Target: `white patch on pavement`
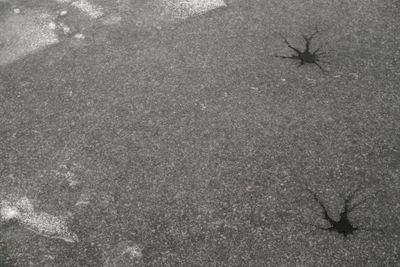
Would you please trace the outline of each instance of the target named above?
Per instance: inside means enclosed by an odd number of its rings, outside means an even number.
[[[184,19],[194,15],[198,15],[217,8],[226,6],[226,3],[222,0],[165,0],[168,8],[172,9],[173,16]]]
[[[0,214],[2,219],[3,218],[5,220],[9,220],[18,218],[20,215],[20,213],[16,207],[5,206],[1,209]]]
[[[59,42],[58,36],[64,35],[72,37],[78,43],[87,38],[76,28],[83,29],[88,25],[64,25],[62,18],[68,15],[70,18],[77,16],[79,22],[79,15],[70,12],[69,8],[75,8],[81,11],[82,15],[87,16],[104,25],[120,24],[124,19],[132,19],[137,22],[137,25],[152,26],[156,27],[160,29],[163,24],[203,13],[216,8],[226,6],[224,0],[149,0],[149,4],[137,3],[130,0],[115,0],[116,7],[112,7],[112,4],[108,4],[107,7],[102,7],[97,0],[52,0],[60,4],[60,9],[39,12],[27,9],[27,10],[15,7],[12,12],[2,19],[0,26],[0,66],[8,64],[48,46]]]
[[[142,254],[143,249],[139,245],[135,244],[131,241],[122,241],[116,245],[113,249],[106,251],[104,256],[106,258],[104,266],[110,267],[113,266],[137,266],[137,260],[140,260],[143,256],[143,252]]]
[[[81,40],[85,39],[85,37],[82,33],[78,33],[74,35],[75,38]]]
[[[57,35],[51,25],[53,23],[48,15],[41,15],[35,12],[26,12],[23,16],[19,15],[11,15],[5,18],[4,22],[0,26],[0,43],[4,44],[0,51],[0,65],[5,65],[34,52],[40,49],[59,42]]]
[[[67,35],[71,34],[72,32],[70,28],[69,26],[68,28],[68,26],[61,23],[60,25],[62,28],[64,34]]]
[[[34,208],[30,200],[26,197],[22,197],[14,203],[7,201],[2,201],[0,207],[0,211],[1,219],[4,220],[16,219],[23,225],[28,229],[40,235],[52,238],[61,239],[67,242],[77,242],[78,240],[77,236],[73,233],[69,231],[66,225],[65,221],[58,217],[49,214],[44,212],[40,212],[38,213],[34,211]]]
[[[77,8],[91,17],[96,19],[102,17],[104,14],[101,8],[91,4],[88,1],[84,0],[80,0],[73,2],[71,5]]]
[[[141,258],[143,256],[142,251],[143,250],[139,247],[135,245],[136,246],[128,246],[125,251],[124,251],[122,255],[128,254],[130,257],[135,258]]]
[[[54,22],[50,22],[48,25],[51,30],[55,30],[57,26],[56,25]]]

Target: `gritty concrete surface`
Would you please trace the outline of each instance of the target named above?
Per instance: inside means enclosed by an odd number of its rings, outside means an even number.
[[[325,0],[226,0],[224,6],[209,9],[187,16],[175,16],[158,1],[88,1],[105,15],[92,17],[72,6],[72,1],[8,1],[0,0],[0,34],[16,28],[17,16],[47,13],[54,23],[58,42],[16,57],[0,64],[0,208],[0,266],[399,266],[400,258],[400,117],[399,83],[400,79],[400,2],[393,0],[347,1]],[[320,30],[311,43],[313,50],[319,47],[326,55],[321,63],[327,74],[313,64],[298,65],[296,60],[275,57],[293,53],[284,40],[299,48],[304,46],[302,35],[311,35],[316,27]],[[349,215],[349,220],[358,230],[346,237],[340,233],[319,229],[330,227],[321,207],[310,192],[315,192],[333,220],[338,220],[346,198],[358,186],[353,203],[360,203]],[[0,53],[11,50],[3,35]],[[62,25],[70,27],[71,33],[64,33]]]

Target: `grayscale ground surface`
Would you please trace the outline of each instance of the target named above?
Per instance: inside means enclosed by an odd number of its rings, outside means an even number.
[[[176,6],[178,1],[90,0],[92,9],[85,13],[70,1],[42,0],[0,0],[0,216],[0,266],[400,266],[400,2],[396,0],[225,0],[223,4],[197,12],[197,7]],[[327,228],[321,207],[307,188],[315,192],[332,217],[338,220],[345,198],[357,186],[354,203],[367,199],[349,214],[350,222],[361,229],[346,237],[336,232],[322,230],[312,224]],[[285,45],[284,37],[295,47],[303,49],[302,35],[311,35],[317,25],[319,32],[311,42],[312,50],[320,47],[327,55],[321,65],[328,73],[324,73],[314,64],[299,66],[296,60],[279,58],[274,55],[290,56],[293,51]]]

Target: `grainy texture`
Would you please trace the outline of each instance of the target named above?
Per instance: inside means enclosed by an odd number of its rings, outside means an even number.
[[[67,242],[28,231],[18,221],[7,216],[1,220],[0,263],[12,266],[211,266],[394,266],[399,263],[400,231],[400,185],[399,176],[400,154],[399,50],[400,38],[399,2],[392,0],[311,0],[226,0],[226,6],[183,19],[170,18],[155,1],[87,1],[103,9],[104,17],[93,19],[66,3],[22,0],[0,5],[10,11],[0,11],[0,16],[14,17],[13,8],[20,8],[22,17],[30,12],[67,10],[68,14],[54,21],[71,27],[72,35],[56,32],[60,42],[0,67],[0,200],[27,198],[31,200],[35,212],[63,218],[69,230],[78,237],[79,242]],[[321,214],[321,208],[306,188],[316,193],[334,221],[339,221],[346,196],[358,186],[362,189],[353,201],[373,196],[350,213],[348,219],[356,228],[379,228],[385,231],[357,231],[346,237],[333,231],[323,231],[308,224],[330,227]],[[294,47],[304,47],[302,36],[312,34],[316,24],[320,32],[310,45],[329,51],[325,74],[310,63],[297,68],[292,61],[274,57],[291,53],[281,36],[287,38]],[[8,26],[0,22],[0,32]],[[74,34],[81,34],[86,38],[75,38]]]

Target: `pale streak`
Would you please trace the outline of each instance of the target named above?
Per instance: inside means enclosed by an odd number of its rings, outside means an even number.
[[[222,0],[165,0],[166,4],[167,4],[168,8],[172,9],[173,16],[184,19],[196,15],[201,14],[214,9],[221,7],[225,7],[226,3]]]
[[[28,12],[23,15],[12,15],[6,18],[0,28],[0,43],[3,43],[3,47],[0,47],[0,65],[8,64],[50,45],[55,44],[59,42],[57,35],[54,30],[50,27],[51,21],[48,16],[44,15],[40,16],[34,12]]]
[[[30,200],[26,197],[23,197],[14,203],[7,201],[1,201],[0,214],[2,220],[7,220],[14,219],[20,222],[25,228],[38,234],[46,237],[64,240],[64,241],[69,242],[79,242],[78,237],[73,233],[69,231],[65,221],[61,218],[49,214],[44,212],[35,212],[34,208]]]
[[[88,15],[92,18],[96,19],[102,17],[104,14],[101,8],[94,5],[85,0],[79,0],[71,3],[71,5],[77,8],[81,11]]]

